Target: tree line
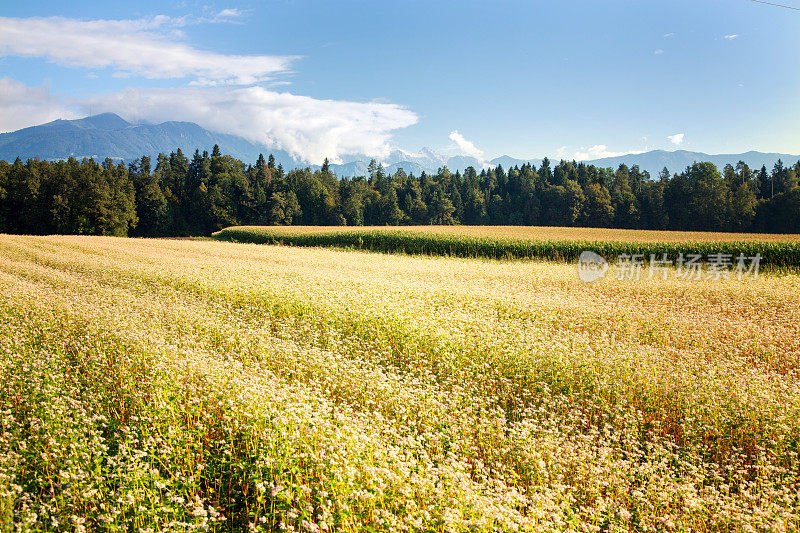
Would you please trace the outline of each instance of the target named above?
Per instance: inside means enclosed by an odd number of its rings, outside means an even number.
[[[365,176],[339,179],[330,169],[327,159],[320,170],[298,169],[287,172],[270,156],[250,165],[222,153],[216,145],[210,153],[196,151],[190,160],[179,150],[158,156],[154,164],[146,155],[126,165],[107,159],[100,164],[91,159],[54,161],[0,162],[0,232],[34,234],[81,234],[131,236],[203,236],[231,225],[399,225],[466,224],[572,226],[667,230],[800,233],[800,162],[788,166],[779,160],[772,168],[751,169],[743,162],[720,169],[710,162],[698,162],[673,175],[665,168],[655,177],[635,166],[621,165],[616,169],[563,160],[554,165],[546,158],[538,168],[530,163],[506,169],[500,167],[452,172],[444,166],[434,174],[409,175],[401,169],[391,174],[373,160]]]

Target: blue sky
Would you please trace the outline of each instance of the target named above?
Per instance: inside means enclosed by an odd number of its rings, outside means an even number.
[[[745,0],[711,0],[459,1],[402,1],[138,2],[111,4],[103,2],[0,1],[0,132],[63,116],[80,116],[89,112],[114,111],[131,120],[192,120],[205,126],[277,145],[310,160],[360,151],[377,156],[397,146],[413,152],[425,146],[453,154],[571,157],[585,158],[650,149],[686,149],[717,154],[751,150],[800,153],[800,73],[796,59],[800,44],[800,12]]]

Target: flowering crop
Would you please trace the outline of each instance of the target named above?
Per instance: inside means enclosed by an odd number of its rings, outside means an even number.
[[[546,262],[510,262],[212,242],[78,237],[0,237],[0,529],[13,522],[15,530],[123,531],[794,531],[800,529],[800,321],[800,276],[769,274],[753,279],[692,282],[675,278],[579,283],[574,265]]]

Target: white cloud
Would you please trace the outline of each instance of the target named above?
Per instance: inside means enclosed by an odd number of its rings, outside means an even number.
[[[680,145],[684,143],[685,138],[685,134],[683,133],[680,133],[668,136],[667,137],[672,144],[676,145]]]
[[[674,32],[670,32],[663,35],[664,38],[669,38],[674,36],[675,34]]]
[[[616,152],[608,150],[607,145],[595,145],[587,148],[583,147],[570,154],[566,146],[562,146],[558,151],[556,155],[557,159],[574,160],[579,161],[592,160],[610,157],[615,157],[630,154],[638,154],[644,152],[631,150],[627,151]]]
[[[47,86],[31,87],[7,77],[0,78],[0,132],[7,132],[38,124],[45,123],[60,118],[68,119],[77,118],[79,115],[50,93]]]
[[[738,34],[730,34],[724,36],[724,39],[729,40],[733,40],[737,38],[738,36]]]
[[[662,49],[658,49],[654,50],[654,52],[655,55],[660,55],[664,53],[664,50]]]
[[[215,19],[220,20],[224,19],[237,18],[243,17],[245,13],[242,10],[235,8],[222,9],[216,16]]]
[[[262,87],[230,88],[208,88],[186,87],[171,89],[143,89],[129,88],[121,92],[98,96],[79,102],[86,109],[90,105],[94,112],[114,112],[131,121],[161,122],[167,120],[189,121],[213,131],[238,135],[273,148],[282,149],[318,165],[327,157],[337,163],[341,154],[361,153],[378,158],[387,156],[391,150],[390,142],[393,131],[416,123],[418,119],[415,113],[399,105],[381,102],[358,102],[316,99],[284,92],[270,91]]]
[[[268,80],[276,74],[285,73],[297,56],[255,55],[228,55],[199,50],[176,40],[176,34],[163,30],[197,22],[186,17],[174,18],[161,15],[152,18],[133,20],[93,20],[85,21],[60,17],[34,18],[0,18],[0,55],[15,55],[29,57],[43,57],[60,65],[94,68],[113,68],[122,75],[139,75],[149,78],[192,78],[195,85],[251,84]],[[239,10],[222,10],[216,18],[225,13],[224,20],[240,15]]]
[[[476,147],[472,142],[467,140],[456,129],[449,134],[449,139],[453,141],[458,149],[464,155],[473,157],[477,159],[482,163],[484,160],[484,152]]]

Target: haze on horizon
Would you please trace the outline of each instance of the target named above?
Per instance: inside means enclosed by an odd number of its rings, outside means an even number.
[[[238,135],[316,163],[348,154],[363,154],[380,158],[396,148],[414,152],[428,146],[447,155],[467,155],[483,161],[500,155],[592,159],[656,149],[730,153],[750,151],[799,153],[797,126],[800,74],[793,66],[800,39],[795,30],[800,12],[749,0],[676,1],[665,4],[617,0],[560,2],[368,2],[276,1],[254,4],[147,1],[113,6],[91,1],[60,3],[49,0],[4,5],[0,11],[0,131],[5,132],[58,119],[112,111],[133,122],[189,121],[213,131]]]

